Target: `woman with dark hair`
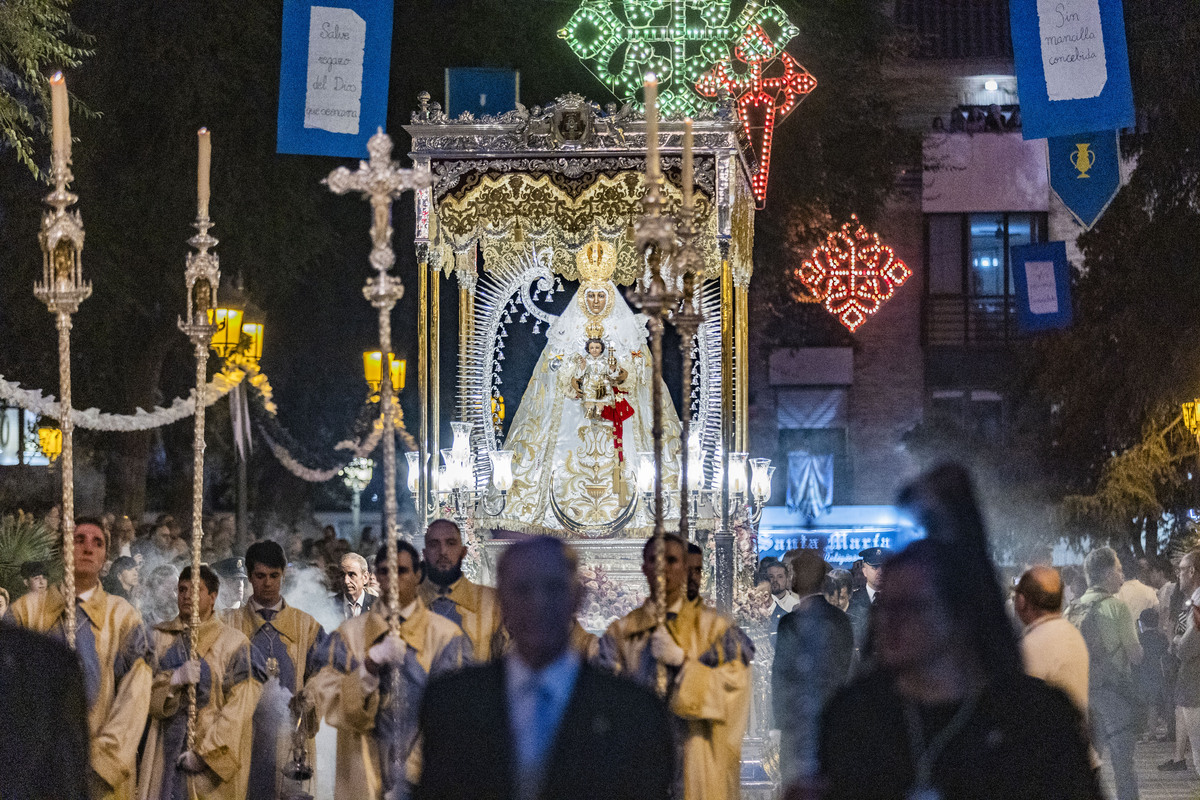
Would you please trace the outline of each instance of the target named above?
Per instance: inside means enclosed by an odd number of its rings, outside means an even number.
[[[914,543],[887,562],[874,620],[875,661],[869,671],[840,693],[825,711],[819,753],[823,785],[816,795],[833,800],[943,800],[1098,799],[1102,796],[1091,767],[1080,715],[1064,694],[1024,674],[1015,637],[1004,613],[1002,595],[987,555],[987,542],[968,476],[959,466],[932,472],[902,493],[905,503],[927,530],[929,539]]]

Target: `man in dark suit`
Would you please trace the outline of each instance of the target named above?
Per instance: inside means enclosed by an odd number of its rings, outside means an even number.
[[[828,603],[821,591],[827,566],[816,550],[802,550],[791,564],[793,575],[792,588],[800,598],[793,610],[781,618],[779,625],[772,677],[773,699],[776,724],[781,729],[780,762],[785,798],[802,797],[815,788],[818,771],[817,747],[820,718],[826,703],[847,680],[854,651],[852,626],[846,613]]]
[[[669,796],[675,761],[669,717],[665,706],[650,692],[626,680],[600,672],[584,662],[570,644],[571,630],[583,595],[574,555],[560,539],[538,537],[510,545],[498,565],[498,593],[504,623],[511,637],[512,648],[504,658],[433,681],[425,692],[420,717],[424,762],[414,797],[418,800],[665,800]]]
[[[372,607],[375,598],[365,590],[369,577],[367,560],[362,556],[354,552],[343,555],[340,561],[340,569],[342,577],[342,589],[332,597],[335,612],[339,615],[339,619],[345,620],[360,616]]]
[[[872,547],[859,552],[862,563],[863,576],[866,582],[863,588],[855,590],[852,594],[847,612],[853,627],[855,649],[861,659],[866,641],[871,609],[876,601],[882,583],[883,563],[891,554],[890,550],[880,547]]]
[[[45,636],[0,620],[0,732],[0,798],[7,800],[86,800],[89,796],[89,738],[84,678],[79,659],[64,645]]]

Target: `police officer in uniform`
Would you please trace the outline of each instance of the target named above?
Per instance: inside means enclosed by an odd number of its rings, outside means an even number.
[[[883,564],[891,555],[891,551],[881,547],[872,547],[861,551],[859,555],[863,563],[863,574],[867,585],[852,592],[847,611],[852,624],[856,654],[862,659],[868,631],[871,608],[878,600],[882,582]]]
[[[220,589],[216,608],[218,612],[240,609],[244,605],[248,580],[244,559],[240,557],[231,557],[219,561],[211,565],[212,570],[220,578]]]

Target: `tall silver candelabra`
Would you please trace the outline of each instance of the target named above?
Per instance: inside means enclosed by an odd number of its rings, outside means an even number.
[[[65,639],[72,649],[75,645],[73,435],[70,338],[73,315],[92,292],[91,282],[82,279],[81,256],[84,240],[84,230],[79,210],[67,211],[79,198],[66,187],[74,179],[69,167],[69,154],[57,147],[52,155],[51,176],[55,188],[44,200],[52,209],[43,213],[39,241],[43,254],[43,280],[34,285],[34,294],[55,318],[58,336],[60,392],[59,417],[62,434],[62,503],[61,524],[63,540],[65,623]]]
[[[178,320],[178,327],[192,342],[196,364],[196,384],[194,392],[193,481],[192,533],[191,550],[191,609],[188,637],[189,661],[197,658],[196,643],[200,620],[199,598],[201,581],[200,575],[203,520],[205,422],[208,351],[214,335],[220,327],[209,314],[217,307],[217,290],[220,280],[218,255],[209,251],[219,242],[207,232],[212,224],[203,206],[194,224],[198,233],[187,242],[197,251],[187,255],[185,273],[187,293],[187,315]],[[188,684],[187,749],[191,750],[195,745],[197,705],[194,684]]]

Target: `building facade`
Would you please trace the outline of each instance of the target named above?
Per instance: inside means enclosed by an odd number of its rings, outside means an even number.
[[[947,423],[973,437],[1002,444],[1010,414],[1010,376],[1031,343],[1018,329],[1011,252],[1015,245],[1066,240],[1071,262],[1081,263],[1074,242],[1082,229],[1049,188],[1045,140],[1024,141],[1012,54],[1007,0],[896,0],[895,23],[917,43],[905,68],[907,82],[922,88],[902,113],[903,124],[922,133],[922,163],[903,173],[876,229],[914,274],[881,309],[850,336],[850,345],[772,351],[752,388],[753,452],[771,456],[778,467],[773,503],[798,505],[798,469],[815,472],[800,452],[815,458],[834,484],[827,496],[834,506],[888,504],[921,467],[904,438],[924,422]],[[809,516],[805,524],[822,524]]]

